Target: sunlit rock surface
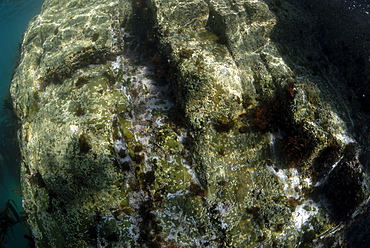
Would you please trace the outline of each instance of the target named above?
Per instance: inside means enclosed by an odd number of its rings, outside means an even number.
[[[366,240],[357,230],[363,224],[359,219],[367,209],[368,187],[368,138],[366,134],[368,119],[364,105],[367,95],[361,97],[346,76],[353,75],[354,62],[347,61],[353,68],[345,75],[340,71],[343,62],[331,50],[332,33],[322,31],[337,28],[333,22],[322,22],[318,17],[324,10],[309,4],[302,6],[290,1],[228,1],[224,0],[204,1],[119,0],[115,1],[61,1],[47,0],[40,15],[31,22],[24,36],[21,61],[15,73],[11,88],[15,111],[20,121],[19,137],[22,154],[22,186],[23,204],[38,247],[304,247],[314,246],[336,247],[361,241],[352,239],[352,232]],[[343,12],[350,18],[352,12]]]

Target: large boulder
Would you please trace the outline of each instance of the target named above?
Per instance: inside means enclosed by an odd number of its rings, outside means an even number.
[[[320,28],[324,25],[318,16],[320,8],[291,1],[220,0],[164,1],[160,0],[64,1],[46,0],[40,14],[31,21],[24,35],[20,64],[15,72],[11,87],[14,108],[20,122],[19,139],[22,156],[21,178],[23,202],[37,247],[307,247],[313,244],[331,246],[346,244],[349,239],[347,234],[359,225],[354,219],[361,211],[369,194],[368,189],[367,164],[368,150],[360,148],[370,143],[357,126],[360,121],[367,128],[368,117],[361,101],[347,97],[355,90],[339,70],[337,55],[330,56],[330,35],[323,35]]]

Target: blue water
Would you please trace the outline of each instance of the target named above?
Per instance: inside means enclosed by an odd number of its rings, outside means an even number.
[[[12,75],[19,58],[19,48],[22,41],[22,36],[28,23],[32,17],[40,13],[41,7],[44,0],[0,0],[0,156],[0,210],[5,208],[5,202],[9,199],[13,199],[18,211],[22,212],[21,194],[12,192],[20,190],[19,177],[19,155],[17,149],[16,137],[14,135],[15,126],[10,115],[10,111],[3,108],[3,103],[7,96]],[[13,232],[9,233],[6,247],[27,247],[27,243],[23,236],[27,232],[18,224],[13,228]]]

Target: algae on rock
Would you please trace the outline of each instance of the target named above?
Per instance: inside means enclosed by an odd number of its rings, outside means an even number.
[[[335,70],[335,64],[328,63],[317,42],[320,35],[317,29],[318,19],[298,4],[289,1],[219,0],[167,1],[61,1],[47,0],[40,15],[33,19],[24,36],[21,61],[15,73],[11,87],[14,108],[20,120],[19,138],[22,155],[22,188],[24,205],[37,247],[86,247],[90,246],[157,247],[301,247],[330,240],[331,230],[336,230],[338,221],[350,221],[368,196],[367,175],[359,159],[360,151],[354,126],[351,106],[343,93],[332,86],[334,81],[344,89],[346,85]],[[349,198],[344,201],[348,208],[342,209],[335,206],[342,193]],[[347,174],[357,179],[339,179]],[[304,40],[303,46],[294,39]],[[360,113],[356,118],[365,118]]]

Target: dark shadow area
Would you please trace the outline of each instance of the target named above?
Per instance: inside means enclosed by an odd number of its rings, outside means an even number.
[[[11,99],[9,93],[4,101],[0,112],[3,119],[0,123],[0,153],[2,160],[2,167],[0,172],[1,182],[4,180],[4,176],[2,173],[8,172],[9,176],[17,183],[18,190],[20,187],[19,181],[20,171],[20,155],[19,144],[17,138],[18,119],[17,119],[13,110]],[[3,187],[7,188],[4,184]]]
[[[318,187],[317,191],[325,200],[327,210],[328,209],[332,219],[338,223],[350,221],[351,220],[351,216],[366,198],[366,193],[367,189],[365,176],[361,167],[363,167],[357,157],[357,148],[355,143],[350,143],[344,150],[341,158],[327,176],[324,180],[323,186]]]
[[[295,82],[291,80],[287,80],[276,88],[274,95],[271,99],[266,99],[260,102],[260,103],[254,111],[251,123],[252,127],[256,130],[264,133],[269,132],[274,133],[280,137],[277,145],[284,151],[284,156],[280,158],[283,164],[288,168],[296,168],[300,171],[302,165],[311,155],[317,144],[316,138],[310,133],[305,130],[303,125],[295,122],[292,110],[293,101],[295,94],[294,92]]]
[[[369,247],[370,241],[370,206],[368,203],[362,210],[362,212],[357,216],[355,218],[351,224],[347,229],[345,235],[345,237],[347,241],[347,247],[350,248],[365,248]]]
[[[356,1],[352,0],[348,1],[326,0],[327,1],[311,0],[306,0],[301,3],[306,9],[319,18],[319,42],[322,52],[337,69],[339,74],[346,82],[348,87],[352,89],[354,94],[349,96],[351,101],[355,106],[358,102],[362,111],[366,113],[370,113],[370,18],[370,3],[366,0]]]
[[[10,194],[8,194],[9,199],[5,203],[4,208],[0,205],[0,247],[10,247],[14,245],[14,238],[20,239],[20,230],[23,230],[25,240],[22,242],[29,247],[34,247],[31,231],[26,221],[26,216],[23,211],[22,203],[16,199],[21,192],[20,177],[21,156],[17,136],[18,120],[13,110],[10,94],[8,94],[3,103],[1,111],[2,120],[0,123],[0,174],[1,187]],[[16,232],[18,236],[14,236]],[[3,202],[6,199],[2,199]],[[18,202],[17,204],[14,200]]]
[[[74,137],[68,145],[70,151],[59,161],[54,155],[53,150],[49,149],[45,145],[40,152],[41,163],[47,167],[49,171],[48,176],[42,175],[38,170],[28,171],[27,179],[32,188],[33,194],[38,195],[42,195],[47,194],[48,201],[37,207],[45,210],[34,209],[30,206],[27,207],[29,218],[40,221],[44,218],[52,218],[58,224],[49,226],[48,229],[52,229],[55,234],[53,238],[57,240],[58,244],[63,245],[74,242],[78,239],[86,240],[91,246],[97,246],[98,242],[96,233],[98,225],[102,224],[104,220],[97,209],[93,209],[91,215],[87,216],[79,206],[83,203],[88,203],[92,204],[97,201],[96,196],[98,192],[110,190],[111,186],[115,181],[108,173],[111,168],[113,163],[113,157],[98,157],[91,146],[89,133],[85,132]],[[50,243],[46,235],[42,243],[37,244],[42,247]],[[64,232],[66,226],[70,226],[74,236]],[[85,223],[76,223],[75,219],[84,219]],[[107,238],[103,236],[108,234],[99,233],[100,237]],[[40,225],[39,227],[42,231],[44,227]]]
[[[265,0],[270,9],[276,16],[277,22],[272,34],[272,39],[283,56],[284,61],[293,71],[298,76],[307,76],[317,78],[318,86],[323,93],[331,89],[349,102],[350,106],[343,106],[350,112],[346,115],[338,106],[331,106],[338,115],[345,120],[350,135],[355,139],[355,143],[349,143],[342,152],[337,144],[332,144],[320,152],[313,164],[313,178],[316,182],[325,179],[325,181],[315,193],[326,200],[328,210],[333,220],[339,223],[351,223],[351,216],[364,201],[367,189],[365,185],[367,176],[364,172],[369,171],[369,144],[368,133],[370,121],[370,7],[369,1],[305,0],[299,1],[289,0],[285,1],[277,0]],[[345,231],[348,247],[366,247],[370,244],[368,227],[370,222],[368,211],[370,204],[366,204],[364,210]],[[332,170],[334,162],[339,164]]]
[[[0,195],[1,225],[2,223],[0,242],[0,247],[27,247],[27,243],[32,248],[32,240],[29,244],[29,236],[25,240],[21,237],[26,234],[30,235],[30,231],[25,223],[22,205],[20,186],[20,164],[21,160],[20,155],[16,132],[17,128],[17,121],[12,110],[12,104],[11,99],[8,93],[12,75],[19,59],[20,55],[20,42],[22,42],[22,36],[28,22],[35,15],[39,13],[43,0],[4,0],[0,2],[0,28],[2,35],[0,41],[1,47],[0,68],[0,162]],[[3,240],[5,230],[7,229],[6,240]]]
[[[307,74],[319,78],[322,83],[317,85],[323,92],[333,89],[338,91],[351,105],[346,107],[351,111],[350,118],[355,120],[353,130],[357,140],[361,143],[368,130],[370,106],[370,11],[370,4],[365,0],[361,1],[311,0],[294,1],[266,0],[266,2],[277,17],[277,23],[272,34],[272,39],[277,45],[285,61],[298,77]],[[340,117],[344,114],[333,106]],[[335,78],[334,83],[327,78]],[[347,123],[348,127],[352,129],[351,124]],[[345,89],[340,85],[345,85]]]
[[[24,229],[27,234],[24,235],[24,237],[27,241],[28,247],[35,247],[34,240],[33,242],[31,231],[26,221],[27,218],[26,215],[19,213],[19,209],[16,203],[12,200],[8,200],[5,204],[4,208],[0,206],[0,247],[8,247],[14,245],[12,243],[11,236],[14,235],[14,226],[19,225]]]

